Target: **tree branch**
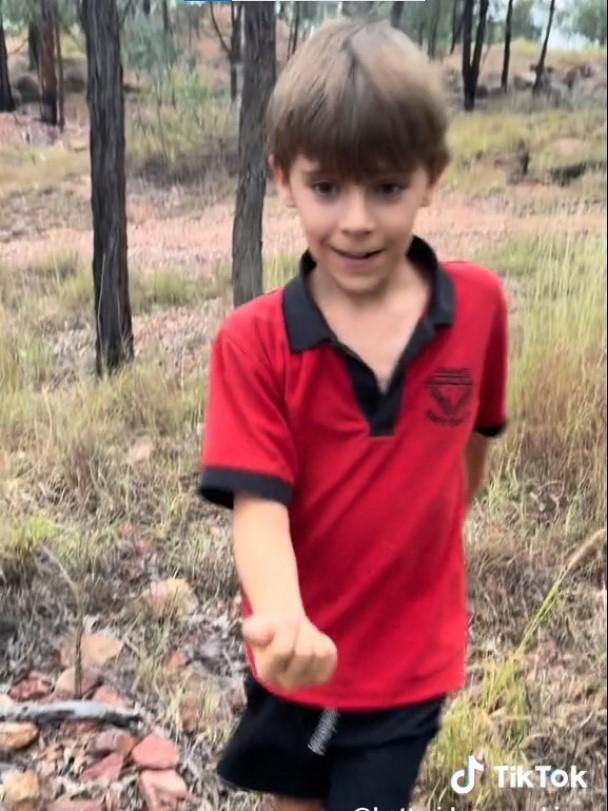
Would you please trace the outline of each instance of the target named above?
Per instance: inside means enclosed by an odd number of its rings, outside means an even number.
[[[228,56],[230,57],[231,50],[228,46],[223,38],[222,34],[217,23],[213,9],[213,1],[209,5],[210,14],[213,26],[219,38],[221,45]]]
[[[0,722],[31,722],[37,724],[61,721],[95,721],[124,727],[142,720],[141,714],[135,710],[122,710],[94,701],[65,701],[48,704],[33,702],[26,702],[18,703],[5,707],[0,705]]]

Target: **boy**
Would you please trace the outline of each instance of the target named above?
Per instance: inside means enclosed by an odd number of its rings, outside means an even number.
[[[505,424],[506,308],[499,283],[488,271],[464,262],[440,264],[430,246],[412,234],[416,212],[430,200],[448,158],[445,111],[432,67],[404,35],[385,25],[339,20],[327,24],[298,51],[279,77],[267,114],[269,163],[282,199],[297,209],[308,246],[295,277],[284,287],[236,309],[222,325],[213,346],[202,460],[201,495],[233,510],[234,554],[243,594],[243,631],[250,672],[246,678],[247,707],[217,767],[228,785],[272,794],[278,811],[388,811],[407,807],[425,751],[438,730],[445,696],[463,686],[467,622],[461,529],[466,507],[484,476],[487,437],[497,435]]]

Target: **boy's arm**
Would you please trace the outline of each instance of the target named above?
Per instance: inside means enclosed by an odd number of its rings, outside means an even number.
[[[212,347],[209,389],[205,414],[199,492],[205,499],[233,509],[234,554],[240,584],[252,608],[252,615],[243,622],[243,637],[251,647],[258,677],[285,690],[301,689],[327,683],[336,668],[337,652],[332,640],[315,627],[305,615],[299,585],[296,561],[289,527],[288,508],[298,468],[297,450],[285,413],[281,394],[274,370],[256,335],[242,335],[238,343],[230,336],[234,329],[220,331]]]
[[[290,536],[288,510],[282,504],[264,499],[248,493],[236,493],[234,503],[233,526],[234,556],[239,580],[255,614],[286,615],[302,616],[304,612],[299,585],[296,560]]]
[[[333,675],[337,662],[337,651],[333,641],[312,624],[305,614],[299,586],[296,560],[290,536],[287,507],[242,491],[235,494],[233,525],[235,561],[241,585],[252,607],[252,614],[243,625],[243,637],[251,645],[258,676],[269,683],[286,690],[301,689],[325,684]]]
[[[480,401],[474,429],[470,436],[464,451],[465,482],[466,490],[466,507],[470,507],[475,494],[482,485],[486,475],[490,443],[492,438],[500,435],[504,430],[506,423],[508,348],[508,310],[506,298],[499,282],[495,279],[495,292],[494,309],[487,343],[480,389]]]
[[[465,475],[466,497],[466,505],[467,509],[470,507],[475,495],[484,482],[487,468],[490,441],[484,436],[473,431],[466,446],[464,455]]]

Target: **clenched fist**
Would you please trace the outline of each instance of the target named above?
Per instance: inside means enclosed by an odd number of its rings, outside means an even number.
[[[286,691],[304,689],[328,683],[334,672],[337,664],[337,649],[332,640],[320,631],[303,615],[294,616],[264,615],[258,614],[245,619],[242,627],[244,639],[251,645],[257,672],[261,680]]]

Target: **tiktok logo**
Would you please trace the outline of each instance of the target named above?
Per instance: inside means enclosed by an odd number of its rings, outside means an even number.
[[[485,768],[484,764],[476,759],[473,755],[469,755],[467,759],[467,767],[454,772],[451,777],[450,784],[454,792],[461,795],[468,794],[473,788],[475,784],[475,777],[476,773],[483,773]]]

